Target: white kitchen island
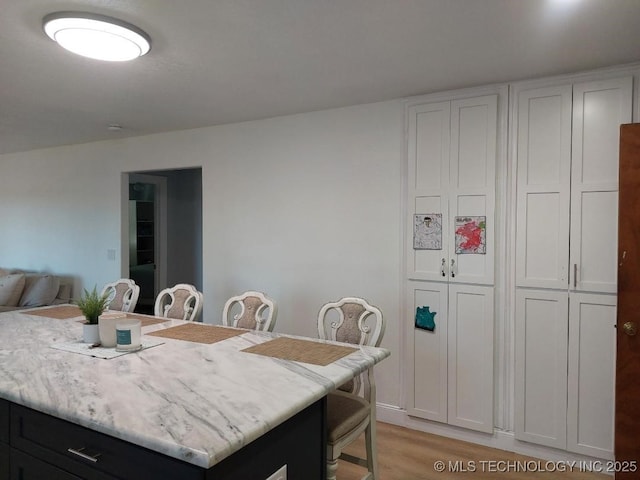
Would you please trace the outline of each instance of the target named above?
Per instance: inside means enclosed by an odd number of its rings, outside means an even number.
[[[38,478],[27,473],[39,461],[46,468],[55,468],[59,478],[134,478],[144,471],[147,478],[201,478],[234,479],[249,475],[253,478],[266,478],[282,465],[288,464],[289,478],[319,479],[324,477],[325,396],[339,385],[387,357],[390,353],[383,348],[359,347],[352,353],[326,366],[316,365],[243,352],[246,348],[272,340],[277,334],[250,331],[212,344],[208,344],[144,335],[154,331],[185,323],[173,320],[143,327],[143,339],[162,340],[164,344],[111,359],[103,359],[54,349],[50,345],[80,340],[82,328],[79,317],[61,320],[15,311],[0,314],[0,400],[0,444],[0,478]]]

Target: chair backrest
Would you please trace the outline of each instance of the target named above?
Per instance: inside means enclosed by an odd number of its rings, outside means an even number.
[[[277,306],[275,302],[260,292],[252,291],[247,291],[240,295],[229,298],[224,306],[223,313],[223,325],[262,331],[272,331],[275,325],[277,314]],[[233,315],[233,317],[229,318],[238,305],[241,311]]]
[[[193,285],[187,284],[178,284],[173,287],[166,288],[160,292],[156,298],[154,312],[155,316],[169,318],[193,321],[197,320],[202,310],[203,302],[203,295]]]
[[[109,294],[109,300],[108,309],[126,312],[133,312],[137,304],[140,292],[140,288],[132,279],[123,278],[114,282],[106,284],[102,291],[102,295]]]
[[[379,346],[382,340],[385,329],[385,321],[380,310],[363,299],[356,297],[345,297],[337,301],[326,303],[320,310],[318,317],[318,338],[360,345]],[[364,379],[364,395],[367,399],[370,395],[370,389],[371,371],[367,375],[359,376],[339,387],[340,390],[358,394]]]

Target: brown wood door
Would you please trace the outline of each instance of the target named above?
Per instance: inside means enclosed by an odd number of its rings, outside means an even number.
[[[625,462],[636,462],[626,464],[631,471],[620,471],[615,475],[615,479],[640,479],[640,276],[640,124],[621,125],[620,146],[619,200],[618,252],[618,288],[617,333],[615,439],[615,457],[620,466],[617,470],[625,470]]]

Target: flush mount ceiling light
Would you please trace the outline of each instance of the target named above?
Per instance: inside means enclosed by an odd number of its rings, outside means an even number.
[[[135,26],[120,20],[106,16],[80,12],[60,12],[47,15],[43,20],[43,28],[47,35],[65,49],[77,54],[94,59],[110,61],[125,61],[134,59],[147,53],[150,49],[150,38],[145,32]]]

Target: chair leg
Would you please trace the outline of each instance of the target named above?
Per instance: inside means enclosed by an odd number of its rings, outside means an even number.
[[[326,476],[327,480],[336,480],[337,469],[338,465],[338,460],[336,459],[334,460],[328,460],[327,463],[327,472]]]
[[[367,460],[367,468],[371,475],[370,476],[371,480],[378,480],[377,456],[376,435],[376,425],[375,421],[370,422],[365,431],[365,440]]]

